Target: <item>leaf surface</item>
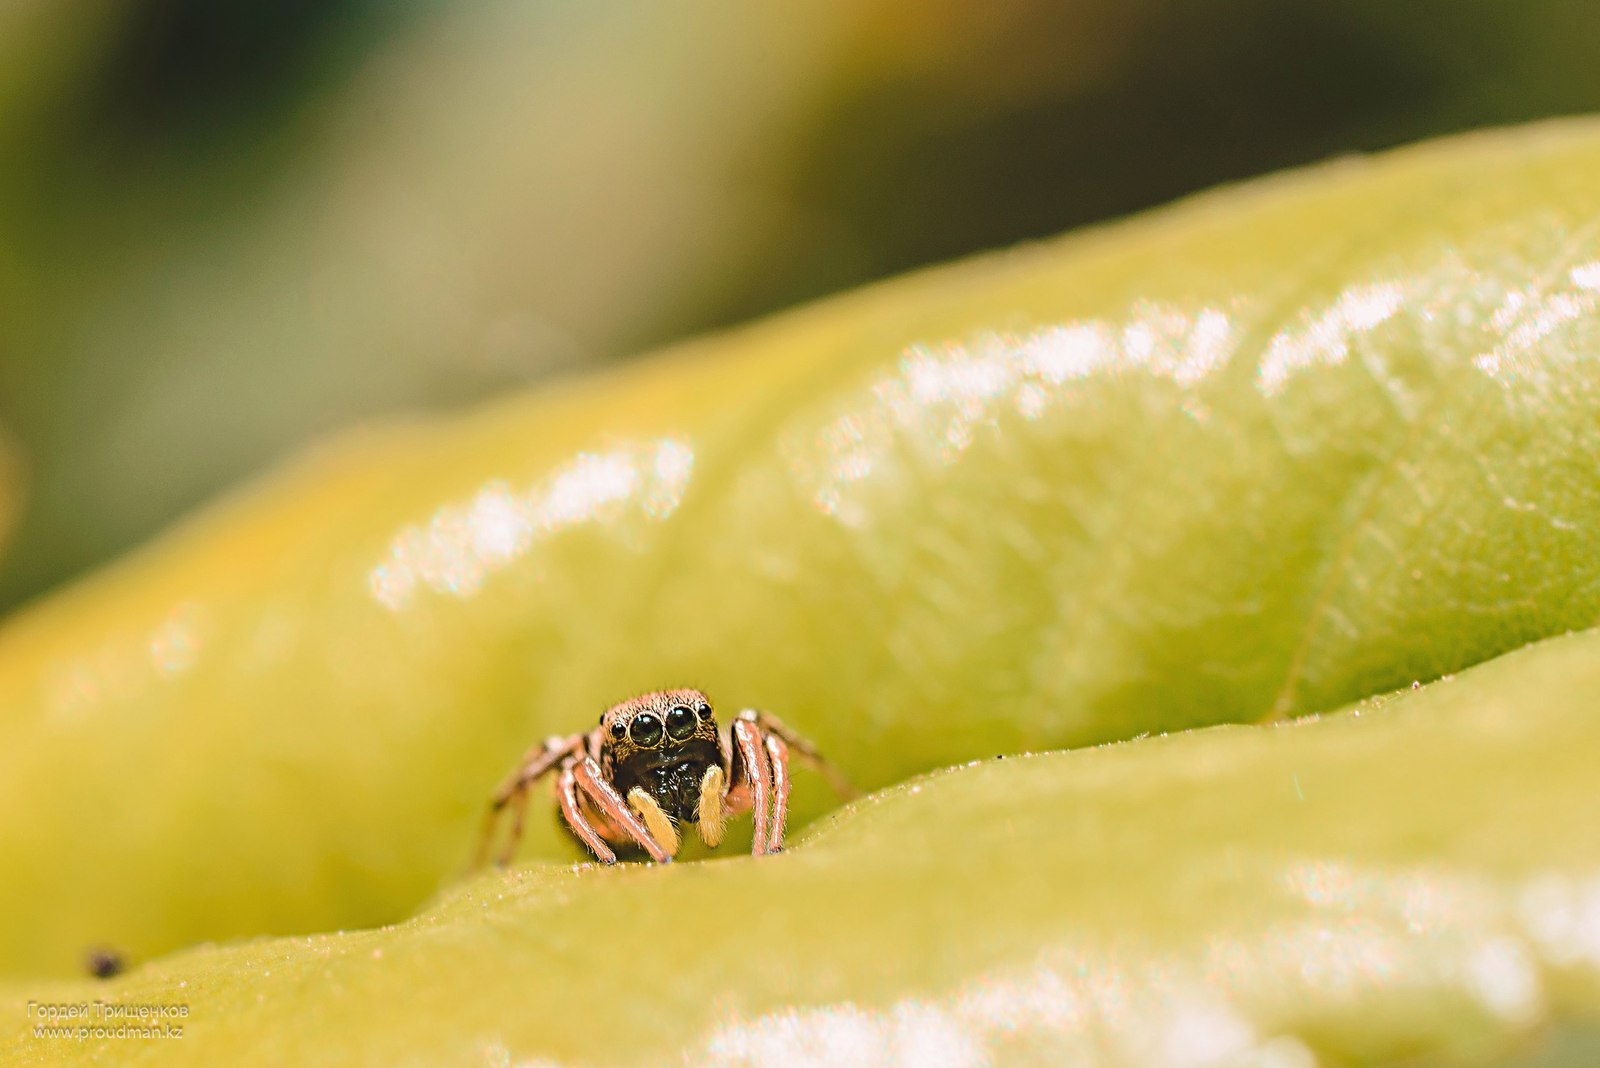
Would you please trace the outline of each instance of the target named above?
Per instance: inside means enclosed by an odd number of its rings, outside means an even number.
[[[1452,141],[1218,192],[1126,223],[898,280],[446,422],[372,431],[329,447],[192,520],[121,564],[10,619],[0,631],[1,974],[70,974],[87,945],[111,943],[142,961],[202,940],[326,931],[399,921],[462,871],[487,793],[530,741],[590,725],[607,704],[638,690],[688,682],[708,689],[724,709],[765,705],[795,723],[869,789],[971,759],[1317,711],[1458,669],[1600,618],[1600,374],[1600,133],[1572,122]],[[868,925],[889,910],[951,932],[975,923],[955,882],[909,908],[893,859],[863,869],[848,820],[781,863],[684,865],[670,879],[728,879],[702,896],[641,894],[628,908],[700,907],[704,960],[724,962],[751,944],[715,903],[794,883],[793,900],[862,888],[769,985],[692,987],[709,1004],[760,1014],[872,992],[879,1008],[1019,964],[953,937],[915,950],[951,957],[919,987],[824,958],[873,941]],[[951,872],[982,873],[1013,852],[1064,880],[1094,843],[1007,845],[995,827],[968,833],[903,799]],[[633,974],[633,960],[573,951],[511,971],[520,998],[562,1006]],[[1467,816],[1429,807],[1393,852],[1356,857],[1386,879],[1428,866],[1480,832]],[[1524,821],[1530,856],[1516,878],[1557,857],[1590,860],[1584,820]],[[1573,745],[1561,767],[1506,765],[1500,797],[1534,786],[1569,804],[1594,781],[1570,769],[1586,752]],[[1199,791],[1162,794],[1155,779],[1129,824],[1160,854]],[[1074,903],[1040,893],[996,939],[1059,945]],[[607,898],[578,875],[528,875],[532,901],[568,893],[587,940]],[[443,946],[424,972],[466,1000],[449,975],[485,977],[485,961]],[[559,861],[580,855],[550,820],[532,821],[524,855]],[[1078,757],[1061,756],[1014,789],[1073,791]],[[1205,921],[1222,931],[1233,914],[1207,908],[1141,919],[1132,934]],[[862,816],[863,853],[901,859],[896,828]],[[820,783],[797,785],[797,827],[835,804]],[[1455,735],[1437,716],[1402,757],[1410,766]],[[594,885],[625,888],[669,877],[634,867]],[[1443,995],[1395,1011],[1402,1031],[1445,1003]],[[1147,902],[1118,876],[1099,885],[1110,898]],[[711,1034],[702,1014],[660,1042]],[[231,964],[217,989],[254,999]],[[1334,796],[1359,796],[1362,780],[1344,770]],[[678,983],[673,972],[637,979],[650,991]],[[1540,683],[1530,716],[1560,695]],[[1282,867],[1240,885],[1280,886]],[[1248,1009],[1253,1035],[1278,1024]],[[774,935],[801,921],[777,908]],[[1504,745],[1525,741],[1507,718]]]
[[[655,867],[539,864],[464,881],[415,918],[394,927],[189,950],[109,982],[9,984],[0,1006],[17,1025],[4,1064],[869,1064],[1294,1065],[1383,1062],[1425,1054],[1442,1064],[1540,1051],[1554,1020],[1558,1042],[1580,1043],[1600,1012],[1600,828],[1592,813],[1600,738],[1600,631],[1519,651],[1450,680],[1332,715],[1271,726],[1227,726],[1076,751],[986,761],[930,774],[866,798],[817,823],[785,855]],[[187,1006],[182,1038],[35,1038],[45,1006],[95,1002]]]

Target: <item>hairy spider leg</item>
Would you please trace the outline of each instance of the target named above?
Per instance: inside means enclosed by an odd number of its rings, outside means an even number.
[[[672,858],[651,835],[649,830],[629,808],[613,786],[603,778],[594,759],[585,755],[576,762],[575,773],[578,785],[608,820],[624,830],[659,863],[670,863]]]
[[[579,762],[577,757],[571,757],[563,765],[557,784],[557,794],[561,813],[568,826],[591,850],[601,862],[608,865],[616,863],[616,855],[607,845],[599,833],[581,811],[577,793],[577,778],[573,767]]]
[[[733,723],[731,730],[738,759],[735,779],[742,777],[748,782],[753,813],[754,827],[753,855],[765,855],[768,850],[769,829],[772,794],[772,773],[766,749],[762,742],[754,713],[742,713]]]
[[[510,776],[497,788],[484,819],[473,867],[481,867],[487,858],[502,810],[513,804],[513,818],[510,839],[495,863],[502,866],[509,862],[521,837],[530,788],[540,778],[573,753],[582,751],[586,740],[585,734],[553,736],[528,751]]]
[[[767,843],[767,852],[776,853],[782,851],[790,790],[789,761],[788,747],[783,739],[774,733],[763,733],[763,739],[771,767],[773,802],[771,825]]]
[[[510,834],[496,862],[498,866],[503,867],[510,863],[523,833],[525,817],[532,789],[525,787],[518,791],[511,805],[512,814]]]
[[[766,733],[775,735],[783,741],[810,767],[817,771],[835,792],[846,798],[859,797],[859,792],[842,772],[819,752],[813,744],[776,716],[763,710],[747,710],[740,716],[751,716]]]

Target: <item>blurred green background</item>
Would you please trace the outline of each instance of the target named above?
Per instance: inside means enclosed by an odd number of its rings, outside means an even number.
[[[0,608],[7,608],[126,548],[233,481],[332,428],[388,413],[444,408],[912,267],[1130,212],[1228,179],[1451,131],[1600,108],[1600,6],[1580,0],[1218,0],[1209,4],[1136,0],[859,0],[770,5],[398,0],[0,0],[0,441],[10,441],[23,488],[20,508],[0,504],[0,524],[11,528],[0,570]]]

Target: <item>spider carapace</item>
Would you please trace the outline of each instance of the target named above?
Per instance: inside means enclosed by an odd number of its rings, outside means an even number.
[[[571,832],[605,864],[616,862],[615,846],[640,848],[658,863],[668,863],[680,849],[680,827],[692,826],[710,848],[721,843],[727,818],[752,810],[755,824],[753,854],[775,853],[782,849],[790,788],[789,761],[791,752],[818,769],[836,790],[849,797],[855,792],[814,747],[771,714],[750,709],[740,712],[725,731],[719,729],[709,698],[694,688],[649,692],[612,706],[589,732],[553,737],[531,749],[494,795],[483,829],[478,861],[486,856],[502,810],[512,808],[512,833],[497,859],[504,865],[519,843],[531,787],[545,775],[556,771],[555,794],[561,817]]]

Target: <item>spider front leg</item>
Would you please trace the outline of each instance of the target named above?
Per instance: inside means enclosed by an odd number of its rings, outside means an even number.
[[[611,824],[624,831],[649,853],[655,862],[663,864],[670,863],[673,857],[653,836],[641,819],[628,806],[612,784],[604,778],[594,760],[586,755],[575,761],[574,770],[577,786],[582,789],[600,812]],[[672,844],[675,850],[677,843],[675,835]]]
[[[738,810],[747,806],[753,811],[754,833],[752,854],[758,856],[766,854],[771,836],[769,815],[773,799],[773,777],[769,752],[763,740],[757,713],[747,710],[740,713],[731,726],[733,749],[730,772],[732,800],[730,805]],[[782,829],[778,828],[777,836],[781,844]]]
[[[582,733],[568,736],[552,736],[529,751],[512,774],[496,790],[483,822],[479,845],[475,855],[473,868],[481,867],[486,860],[501,813],[509,805],[512,809],[512,824],[510,837],[496,861],[499,867],[509,863],[521,838],[530,789],[541,778],[573,754],[583,752],[586,740]]]
[[[773,801],[770,827],[766,850],[772,854],[782,851],[790,790],[789,755],[787,744],[776,733],[764,733],[763,740],[771,767]]]
[[[797,754],[804,763],[819,773],[835,792],[847,799],[858,797],[859,792],[842,772],[822,755],[813,744],[776,716],[768,712],[750,709],[746,714],[754,717],[764,735],[774,736]]]
[[[842,795],[852,798],[857,793],[843,775],[823,758],[813,745],[769,713],[746,709],[735,718],[731,731],[733,751],[729,760],[730,783],[727,807],[733,811],[752,810],[756,830],[752,850],[754,855],[780,852],[783,847],[791,782],[789,763],[791,749],[816,770]]]
[[[578,797],[575,767],[579,758],[573,756],[565,762],[557,782],[557,794],[561,815],[568,826],[590,849],[603,864],[614,864],[617,858],[596,829],[583,814]]]

